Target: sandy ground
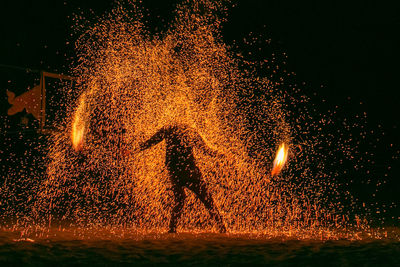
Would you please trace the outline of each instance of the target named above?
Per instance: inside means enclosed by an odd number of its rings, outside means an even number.
[[[211,266],[218,265],[225,266],[249,264],[254,265],[303,266],[400,266],[400,240],[395,238],[361,240],[357,241],[341,240],[331,240],[327,241],[315,240],[301,240],[282,238],[269,238],[265,236],[244,234],[219,234],[211,233],[193,234],[189,233],[173,234],[150,234],[143,235],[133,234],[129,236],[109,238],[104,237],[79,238],[69,233],[51,235],[35,239],[31,238],[21,238],[19,233],[10,231],[0,231],[0,266],[31,265],[59,265],[63,266],[80,265],[112,266],[117,265],[204,265]]]

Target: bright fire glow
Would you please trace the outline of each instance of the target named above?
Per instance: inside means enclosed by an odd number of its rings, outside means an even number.
[[[86,98],[85,94],[83,94],[80,99],[78,107],[75,113],[72,125],[71,138],[73,147],[75,151],[78,151],[82,149],[84,140],[85,130],[86,126],[85,125],[85,114]]]
[[[284,144],[286,143],[282,143],[279,147],[275,158],[273,162],[273,167],[271,173],[272,176],[278,175],[281,171],[285,164],[287,160],[288,152],[288,147]]]

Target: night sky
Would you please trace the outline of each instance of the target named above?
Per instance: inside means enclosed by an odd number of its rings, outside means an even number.
[[[394,1],[296,1],[242,0],[231,11],[221,33],[228,44],[235,40],[241,40],[251,33],[271,40],[270,46],[261,50],[257,55],[258,59],[270,58],[272,53],[277,54],[278,62],[283,52],[288,56],[286,69],[297,74],[294,82],[308,95],[313,99],[322,112],[338,105],[338,121],[341,116],[353,118],[358,114],[367,113],[366,127],[371,136],[371,142],[379,138],[379,144],[373,148],[376,162],[375,171],[380,178],[387,173],[387,182],[381,190],[381,198],[385,201],[399,201],[400,171],[398,156],[400,134],[399,125],[400,89],[399,85],[400,39],[400,11]],[[86,12],[91,8],[95,14],[101,14],[112,6],[112,1],[80,1],[76,0],[54,1],[38,1],[2,0],[0,6],[0,37],[0,64],[24,67],[68,74],[68,67],[74,54],[71,33],[72,20],[71,15],[79,12],[79,7]],[[171,19],[175,1],[142,0],[149,11],[149,24],[152,30],[162,29]],[[2,112],[6,113],[7,106],[5,89],[23,92],[26,88],[13,88],[13,76],[16,71],[0,65],[0,83],[3,91],[2,100]],[[368,143],[362,148],[369,151]],[[400,216],[399,211],[393,211],[395,215]],[[321,99],[327,100],[323,105]]]

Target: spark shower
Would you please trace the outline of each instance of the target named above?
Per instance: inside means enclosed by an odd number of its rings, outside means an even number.
[[[344,208],[343,199],[355,205],[350,193],[341,190],[336,178],[344,174],[330,169],[331,163],[340,156],[357,164],[352,152],[357,149],[350,140],[339,138],[341,129],[334,133],[325,131],[326,126],[335,124],[335,117],[314,112],[311,101],[297,88],[280,88],[278,84],[255,70],[256,66],[265,67],[267,63],[248,61],[222,40],[221,29],[227,14],[230,3],[203,0],[182,2],[175,10],[175,18],[167,30],[152,34],[146,27],[143,12],[136,3],[120,4],[93,23],[87,23],[83,17],[76,16],[75,24],[77,62],[71,69],[79,91],[65,88],[72,95],[79,95],[78,100],[68,105],[70,115],[60,131],[50,137],[47,158],[43,159],[46,163],[46,175],[37,189],[30,207],[31,213],[18,220],[27,233],[54,227],[81,229],[118,229],[123,231],[141,233],[166,231],[172,207],[171,185],[164,164],[165,144],[161,143],[144,153],[129,153],[165,125],[180,123],[188,125],[199,133],[208,145],[225,156],[217,159],[195,150],[196,161],[229,233],[250,233],[301,238],[359,238],[360,230],[370,235],[367,221],[362,215],[353,213],[351,206]],[[191,191],[186,191],[187,197],[182,216],[178,224],[178,232],[192,232],[215,231],[216,226],[204,207]],[[321,147],[333,147],[328,154],[322,153]]]

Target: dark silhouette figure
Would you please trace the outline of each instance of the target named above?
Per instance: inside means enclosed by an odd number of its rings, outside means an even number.
[[[206,146],[205,142],[197,132],[185,125],[173,125],[164,127],[159,130],[149,139],[139,145],[139,150],[142,151],[151,147],[164,140],[166,141],[166,159],[165,163],[167,168],[172,185],[175,201],[172,212],[169,228],[170,233],[176,232],[176,225],[182,211],[184,204],[185,196],[184,187],[190,189],[200,199],[207,209],[212,218],[217,222],[220,232],[227,232],[218,211],[215,206],[212,197],[207,188],[206,183],[202,180],[202,175],[199,169],[196,165],[196,161],[193,152],[193,148],[195,147],[212,156],[219,156],[220,154]]]

